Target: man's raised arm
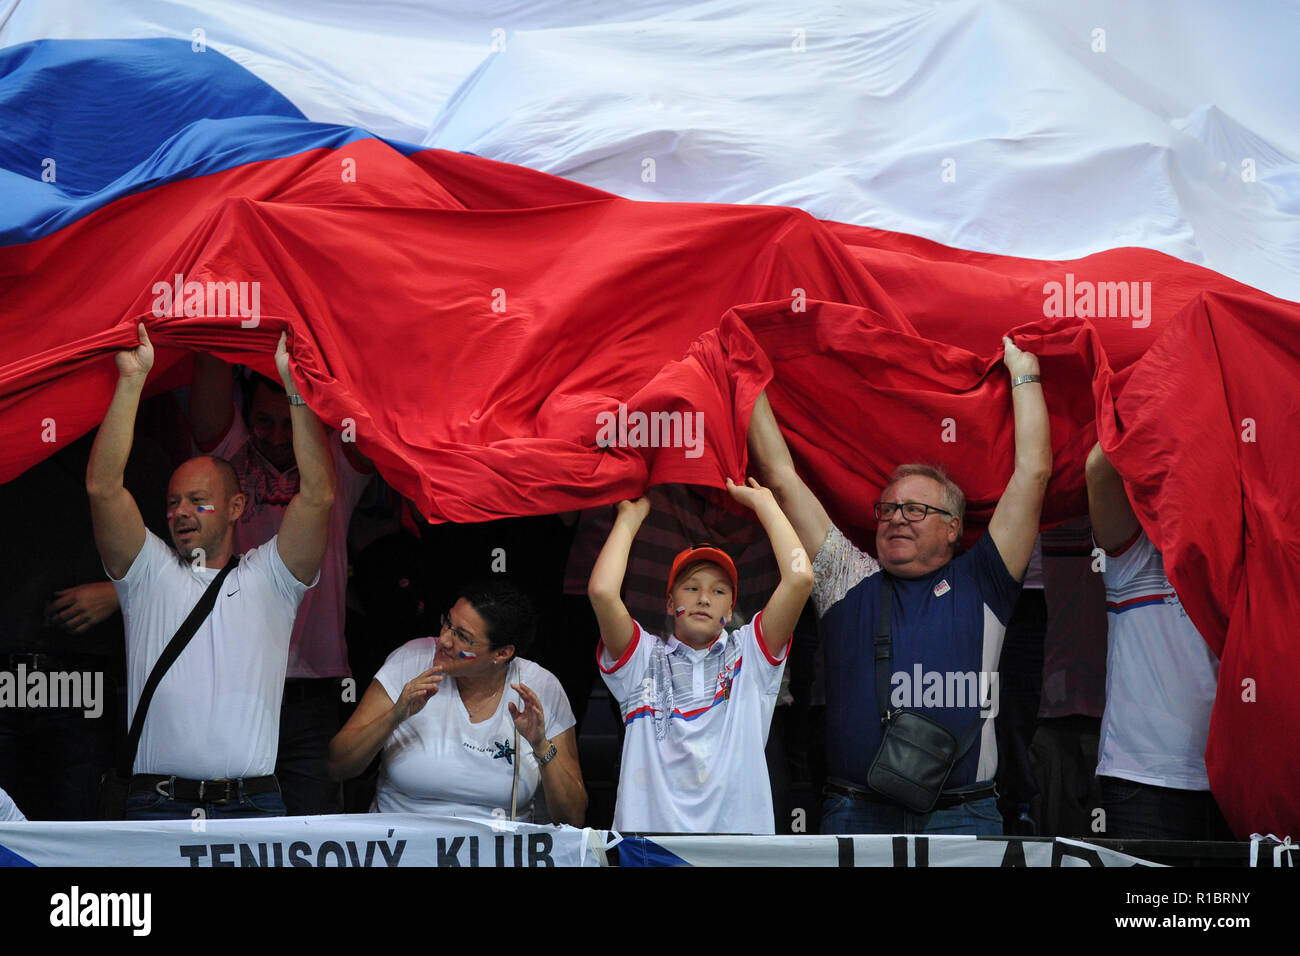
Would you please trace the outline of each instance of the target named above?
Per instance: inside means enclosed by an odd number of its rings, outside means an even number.
[[[86,487],[90,502],[94,535],[98,551],[109,574],[118,579],[124,577],[145,543],[146,528],[136,502],[124,486],[124,471],[132,446],[135,420],[145,381],[154,361],[154,351],[142,322],[138,326],[138,347],[116,353],[119,378],[113,397],[94,441],[87,469]]]
[[[334,467],[323,426],[318,417],[302,402],[290,373],[286,336],[283,332],[276,351],[276,365],[289,398],[294,452],[300,479],[299,491],[290,502],[280,526],[277,541],[279,555],[295,578],[306,585],[313,581],[322,563],[326,547],[330,512],[336,489]]]
[[[823,506],[796,472],[789,450],[764,391],[756,401],[749,424],[748,443],[751,459],[751,470],[762,484],[773,492],[782,511],[796,531],[810,562],[817,554],[831,529],[831,521]]]
[[[1089,505],[1089,513],[1094,539],[1098,546],[1110,552],[1118,550],[1136,534],[1140,525],[1129,500],[1122,478],[1108,459],[1098,442],[1092,449],[1086,461],[1086,477]]]
[[[231,424],[235,413],[233,399],[234,385],[231,367],[223,361],[207,353],[198,353],[195,357],[189,400],[189,410],[193,436],[200,449],[211,449],[225,435]]]
[[[1052,468],[1049,421],[1036,356],[1022,351],[1008,338],[1004,337],[1004,362],[1012,378],[1012,395],[1015,435],[1015,469],[991,518],[989,532],[1009,573],[1018,581],[1023,581],[1038,532],[1042,504]]]

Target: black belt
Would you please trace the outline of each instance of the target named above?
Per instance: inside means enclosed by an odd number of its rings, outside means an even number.
[[[73,671],[85,671],[104,670],[112,664],[112,659],[108,657],[99,658],[89,655],[52,654],[44,652],[16,652],[0,655],[0,669],[16,671],[20,663],[28,672]]]
[[[934,810],[949,809],[970,802],[996,796],[995,784],[991,782],[975,789],[947,791],[943,792],[935,806]],[[892,806],[899,805],[871,791],[848,785],[827,782],[824,786],[824,795],[837,795],[860,801]]]
[[[173,799],[216,804],[223,804],[240,801],[243,797],[268,792],[279,792],[280,788],[275,775],[232,779],[194,780],[167,775],[151,774],[136,774],[130,778],[129,792],[155,792]]]

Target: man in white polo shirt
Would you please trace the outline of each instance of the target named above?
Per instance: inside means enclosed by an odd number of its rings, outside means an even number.
[[[220,588],[213,609],[159,684],[146,718],[133,768],[126,815],[131,819],[189,818],[196,808],[209,817],[283,815],[284,807],[274,775],[280,707],[291,631],[299,602],[319,575],[334,492],[334,472],[321,423],[298,395],[289,370],[289,354],[282,334],[275,360],[294,410],[294,445],[302,482],[274,539],[245,553]],[[233,527],[246,503],[233,468],[222,459],[204,455],[184,463],[173,474],[168,490],[167,511],[172,547],[146,530],[136,502],[122,484],[123,469],[130,451],[137,407],[155,354],[143,324],[139,325],[139,347],[116,354],[119,382],[92,449],[87,478],[96,544],[120,600],[126,628],[129,718],[133,718],[146,680],[165,647],[233,553]]]
[[[1097,443],[1085,463],[1093,541],[1107,552],[1104,572],[1109,628],[1105,706],[1102,723],[1097,771],[1105,814],[1105,837],[1127,839],[1226,840],[1234,839],[1210,791],[1204,755],[1217,684],[1218,661],[1188,616],[1167,577],[1161,555],[1138,522],[1120,476]]]

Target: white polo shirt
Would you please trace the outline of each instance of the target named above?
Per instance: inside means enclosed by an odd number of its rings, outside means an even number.
[[[371,812],[404,812],[477,817],[498,816],[508,818],[515,769],[518,765],[517,819],[531,821],[533,799],[542,774],[527,740],[521,736],[515,753],[514,724],[507,705],[523,703],[511,684],[524,684],[540,698],[544,714],[546,736],[552,740],[576,724],[567,696],[555,675],[530,660],[511,659],[505,690],[492,717],[472,724],[453,677],[447,675],[422,710],[399,725],[384,746],[377,790]],[[407,682],[433,666],[437,637],[426,637],[409,642],[392,653],[375,676],[393,702],[398,700]]]
[[[750,624],[721,636],[708,649],[694,650],[673,637],[662,640],[636,624],[632,642],[616,662],[600,643],[597,661],[607,686],[618,701],[626,728],[614,824],[617,831],[774,834],[773,806],[764,750],[790,644],[779,659],[771,656],[761,640],[761,611]]]
[[[272,538],[265,546],[249,550],[223,583],[212,611],[158,685],[146,717],[133,772],[167,774],[193,779],[221,779],[273,774],[278,746],[280,711],[290,639],[296,610],[309,587],[298,581],[286,567]],[[124,578],[114,581],[125,623],[128,678],[128,727],[152,667],[221,568],[196,569],[150,531]]]
[[[1105,705],[1096,773],[1161,787],[1186,790],[1209,790],[1204,754],[1217,684],[1218,661],[1188,616],[1166,576],[1161,555],[1143,531],[1127,545],[1108,555],[1104,574],[1109,627]]]

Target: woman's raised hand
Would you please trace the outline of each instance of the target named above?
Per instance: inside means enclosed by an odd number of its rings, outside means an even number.
[[[394,707],[396,722],[400,724],[423,709],[429,698],[438,692],[439,685],[443,678],[440,665],[436,665],[418,675],[407,683]]]
[[[512,702],[508,703],[509,710],[519,734],[527,740],[534,750],[538,750],[545,738],[545,714],[539,697],[526,685],[520,683],[511,685],[519,694],[525,706],[521,710]]]

